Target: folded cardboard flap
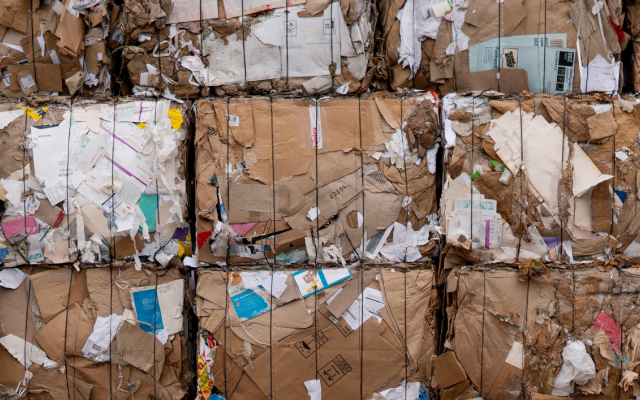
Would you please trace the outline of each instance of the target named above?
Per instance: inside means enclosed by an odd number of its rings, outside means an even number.
[[[462,366],[458,361],[455,352],[448,352],[433,359],[434,367],[434,375],[440,388],[444,390],[461,383],[467,381],[467,376]]]
[[[464,381],[453,386],[447,389],[441,390],[439,394],[442,400],[456,400],[471,387],[469,381]]]
[[[82,349],[93,329],[93,325],[79,304],[74,303],[66,312],[62,312],[46,324],[36,335],[36,339],[41,348],[47,353],[47,357],[55,361],[61,360],[67,355],[83,356]]]
[[[64,268],[47,270],[31,275],[31,279],[33,287],[43,319],[47,322],[54,318],[56,315],[65,309],[65,303],[68,296],[70,285],[70,280],[74,278],[71,270]]]
[[[116,335],[112,346],[114,355],[116,362],[123,362],[134,366],[152,375],[156,373],[156,379],[160,378],[165,360],[165,354],[164,345],[154,336],[144,331],[139,327],[128,322],[124,322]]]
[[[455,74],[456,88],[458,92],[463,93],[474,91],[485,91],[493,90],[501,92],[508,95],[516,93],[529,92],[527,71],[523,69],[491,69],[491,70],[467,73]]]
[[[40,91],[59,92],[63,92],[62,81],[62,77],[60,65],[54,64],[48,64],[33,63],[29,64],[25,64],[11,65],[7,67],[10,74],[10,86],[11,90],[24,91],[30,87],[23,83],[22,85],[18,75],[24,70],[32,79],[32,82],[36,84],[36,89]]]
[[[339,318],[349,307],[369,284],[376,278],[377,272],[372,270],[367,271],[360,271],[355,275],[349,281],[336,296],[331,303],[327,305],[327,308],[335,318]]]

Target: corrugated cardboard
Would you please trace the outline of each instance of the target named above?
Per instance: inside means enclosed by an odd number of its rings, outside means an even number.
[[[120,328],[115,337],[113,349],[114,357],[123,362],[134,366],[154,376],[159,379],[165,359],[165,354],[164,347],[158,339],[142,330],[138,326],[125,322]]]
[[[67,311],[59,314],[45,325],[36,335],[36,339],[39,345],[47,354],[50,359],[55,360],[61,360],[67,355],[73,355],[82,356],[82,349],[93,329],[93,325],[79,304],[74,304]]]
[[[439,386],[443,389],[447,389],[453,386],[466,381],[467,379],[466,373],[458,361],[454,352],[448,352],[434,359],[434,374]]]

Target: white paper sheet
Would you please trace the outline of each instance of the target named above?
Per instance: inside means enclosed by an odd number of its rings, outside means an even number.
[[[207,86],[214,86],[260,80],[267,80],[285,77],[305,77],[330,75],[329,67],[332,61],[336,66],[336,74],[341,75],[342,35],[349,35],[339,4],[334,2],[331,6],[333,11],[327,7],[321,17],[300,18],[298,12],[304,10],[304,6],[289,7],[288,25],[285,29],[287,19],[283,9],[276,9],[272,15],[262,15],[258,17],[259,21],[253,26],[243,45],[242,38],[235,38],[228,36],[223,39],[211,36],[203,41],[208,50],[209,62],[207,77],[208,81]],[[333,31],[331,27],[331,13],[333,17]]]
[[[382,292],[371,288],[366,288],[341,316],[354,331],[370,318],[373,317],[380,322],[381,318],[378,311],[384,307],[385,305]],[[364,305],[363,302],[363,294],[364,296]]]
[[[43,365],[46,358],[46,354],[43,350],[19,337],[12,334],[8,334],[0,339],[0,344],[2,344],[12,356],[18,360],[21,364],[27,368],[31,367],[32,363]],[[26,361],[24,360],[26,355]]]
[[[18,269],[14,268],[6,269],[0,270],[0,286],[9,289],[15,289],[20,286],[23,281],[28,276]]]
[[[85,357],[93,359],[99,362],[108,361],[109,359],[109,352],[108,354],[109,345],[117,333],[118,331],[122,316],[116,314],[112,314],[107,317],[97,317],[93,330],[83,347],[82,351]]]

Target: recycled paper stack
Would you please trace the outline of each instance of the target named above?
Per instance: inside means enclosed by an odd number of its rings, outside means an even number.
[[[637,352],[640,313],[634,303],[638,295],[640,271],[637,267],[608,269],[602,266],[581,268],[572,271],[564,268],[549,268],[535,264],[527,266],[520,265],[520,270],[511,266],[488,269],[456,269],[448,276],[447,287],[448,331],[446,345],[452,352],[447,357],[458,361],[449,365],[450,376],[455,375],[457,395],[463,398],[472,398],[480,392],[482,398],[501,399],[515,399],[529,397],[535,400],[555,400],[573,398],[625,399],[635,396],[640,388],[635,370],[640,360]],[[448,370],[435,362],[435,378],[440,382],[439,373]]]
[[[396,0],[327,2],[322,0],[295,0],[272,3],[262,0],[170,0],[145,2],[134,0],[126,2],[118,30],[124,33],[123,63],[126,67],[125,92],[183,98],[209,94],[203,87],[213,87],[216,95],[228,95],[288,92],[301,96],[328,92],[346,94],[368,89],[394,91],[414,89],[437,90],[439,94],[492,89],[508,94],[526,91],[549,94],[602,91],[610,93],[622,90],[625,81],[640,90],[636,38],[640,24],[638,5],[590,0],[546,3],[530,0],[509,2],[486,0]]]
[[[196,293],[196,307],[201,329],[198,350],[198,382],[203,398],[219,399],[218,394],[228,400],[276,398],[281,399],[365,399],[372,395],[387,399],[428,397],[422,384],[429,381],[432,373],[431,358],[434,352],[434,321],[432,313],[438,300],[431,288],[434,276],[430,265],[423,264],[410,267],[350,269],[346,268],[279,270],[272,274],[267,270],[228,272],[207,269],[199,271]]]
[[[77,270],[66,268],[4,269],[0,271],[0,362],[2,369],[0,376],[0,391],[6,399],[31,398],[64,399],[147,398],[170,400],[179,400],[184,397],[193,374],[190,370],[186,345],[184,310],[185,282],[178,269],[154,270],[154,266],[145,264],[142,271],[137,271],[133,264]]]
[[[442,94],[475,90],[498,90],[508,94],[525,90],[535,93],[557,94],[565,92],[618,91],[621,86],[621,57],[631,38],[630,33],[636,37],[639,19],[636,5],[623,6],[621,1],[602,2],[594,0],[582,0],[571,2],[542,2],[531,0],[518,0],[510,2],[487,0],[379,0],[381,41],[377,50],[377,62],[373,88],[385,90],[404,88],[437,89]],[[636,82],[638,78],[637,55],[627,54],[624,61],[633,66]]]
[[[154,258],[166,267],[176,255],[176,262],[191,252],[187,220],[186,167],[188,120],[185,106],[167,101],[134,101],[123,99],[117,102],[101,103],[90,102],[60,103],[51,101],[32,108],[20,103],[4,103],[0,112],[3,142],[0,152],[0,228],[0,261],[7,266],[44,263],[57,264],[80,262],[84,264],[101,263],[133,257],[139,266],[141,257]]]
[[[201,100],[196,103],[196,197],[198,261],[210,264],[218,262],[257,263],[275,259],[278,264],[327,262],[345,265],[349,262],[372,260],[376,262],[411,262],[430,259],[437,241],[436,157],[441,141],[437,132],[437,101],[429,94],[399,100],[384,93],[360,98],[322,98],[317,101],[258,98],[240,99]],[[400,129],[400,120],[406,120],[404,131]],[[366,239],[363,252],[363,235]]]
[[[611,100],[596,97],[572,98],[568,97],[528,96],[520,100],[483,97],[466,97],[454,94],[443,98],[444,125],[447,153],[446,177],[441,204],[442,232],[446,232],[448,243],[476,251],[477,261],[497,260],[510,263],[517,258],[575,263],[607,260],[617,255],[632,258],[640,256],[640,242],[635,240],[638,233],[638,168],[635,161],[640,151],[637,134],[640,129],[639,106],[635,98]]]
[[[120,28],[124,34],[123,62],[128,73],[124,85],[135,94],[150,93],[167,97],[198,97],[202,87],[215,87],[215,94],[263,93],[298,90],[306,82],[304,91],[307,95],[332,90],[335,85],[343,93],[354,93],[369,85],[371,74],[367,75],[368,65],[372,57],[377,10],[373,2],[364,0],[331,3],[321,0],[308,1],[300,0],[273,3],[268,1],[212,0],[143,1],[133,0],[126,2]]]
[[[109,94],[115,69],[109,53],[123,42],[122,36],[116,30],[117,22],[120,17],[121,7],[105,0],[62,0],[45,1],[1,0],[0,5],[0,66],[4,78],[0,84],[0,92],[4,97],[21,98],[37,92],[64,95],[80,95],[86,97]]]

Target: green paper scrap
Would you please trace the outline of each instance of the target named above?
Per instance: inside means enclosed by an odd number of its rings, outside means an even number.
[[[471,177],[471,179],[474,179],[480,176],[480,173],[479,172],[475,172]]]
[[[149,232],[155,232],[156,228],[156,219],[158,207],[158,195],[148,195],[142,194],[140,200],[140,207],[144,216],[145,216]],[[139,227],[139,231],[142,232],[142,227]]]
[[[495,160],[491,160],[491,164],[492,164],[495,170],[498,170],[498,168],[500,172],[504,172],[506,165],[500,162]]]

